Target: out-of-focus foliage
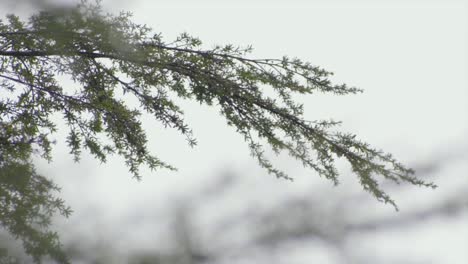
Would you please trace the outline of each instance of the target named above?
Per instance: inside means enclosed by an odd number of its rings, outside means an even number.
[[[179,193],[176,199],[163,210],[152,211],[151,206],[145,206],[134,215],[127,215],[132,221],[124,218],[121,223],[113,223],[128,232],[124,235],[119,234],[120,241],[134,238],[133,232],[145,235],[137,237],[141,242],[130,250],[120,250],[114,238],[107,238],[101,233],[102,239],[96,238],[94,233],[87,236],[67,237],[75,242],[69,244],[67,252],[73,262],[80,263],[114,263],[119,262],[137,264],[253,263],[291,263],[291,260],[301,263],[327,256],[327,263],[441,263],[431,260],[431,256],[416,253],[427,245],[418,242],[411,256],[397,250],[389,250],[393,254],[383,257],[381,252],[366,251],[367,247],[355,242],[375,242],[376,237],[380,237],[377,247],[393,249],[395,241],[408,243],[408,236],[414,239],[413,230],[420,230],[419,236],[431,231],[434,226],[426,223],[442,219],[449,223],[465,217],[468,210],[468,196],[463,192],[464,188],[440,198],[439,204],[430,203],[409,209],[410,201],[405,204],[404,212],[382,216],[377,211],[365,217],[355,212],[371,206],[372,202],[356,190],[347,189],[341,192],[342,196],[335,196],[323,201],[326,191],[322,190],[294,197],[286,197],[274,203],[269,203],[259,195],[254,195],[261,203],[252,203],[247,199],[240,201],[238,205],[226,210],[213,221],[206,222],[206,213],[210,214],[219,209],[218,205],[229,200],[231,195],[249,197],[253,192],[249,192],[249,178],[229,173],[217,177],[215,181],[205,184],[198,189],[194,188],[189,192]],[[160,233],[161,229],[166,231],[163,236],[154,236]],[[301,251],[291,250],[291,245]],[[382,238],[381,234],[388,237],[388,241]],[[448,224],[439,228],[450,228]],[[393,232],[391,236],[384,235]]]
[[[202,49],[200,40],[185,33],[170,43],[146,26],[133,23],[129,13],[114,15],[104,13],[99,5],[84,1],[75,8],[43,11],[31,16],[27,22],[12,14],[0,22],[0,139],[4,171],[14,168],[31,177],[24,181],[31,186],[21,197],[21,202],[29,201],[27,197],[48,197],[48,191],[56,188],[51,182],[35,174],[28,160],[32,152],[49,160],[56,126],[52,119],[53,115],[60,114],[70,130],[66,141],[77,162],[82,150],[86,149],[103,163],[111,153],[121,155],[132,174],[139,179],[139,166],[146,165],[153,169],[163,168],[176,169],[148,151],[146,133],[141,126],[140,115],[145,112],[150,113],[167,127],[175,128],[186,137],[189,145],[194,146],[196,141],[184,119],[182,109],[175,103],[174,98],[190,99],[218,108],[228,124],[243,136],[251,151],[251,155],[270,173],[280,178],[291,179],[288,175],[274,166],[264,155],[264,143],[278,153],[284,151],[307,167],[337,184],[339,175],[335,165],[335,158],[342,158],[348,161],[363,187],[379,200],[396,206],[392,199],[379,187],[379,177],[396,182],[407,182],[415,185],[435,187],[414,177],[413,172],[389,155],[357,139],[355,135],[337,132],[332,129],[340,122],[326,120],[308,121],[303,118],[303,106],[292,99],[294,94],[332,93],[338,95],[353,94],[361,91],[357,88],[332,84],[329,78],[332,73],[296,58],[266,59],[249,58],[251,47],[239,48],[231,45],[217,46],[208,50]],[[29,249],[28,239],[35,239],[31,248],[43,248],[39,237],[22,235],[26,247],[38,262],[41,255],[57,256],[58,244],[54,242],[46,252]],[[77,84],[76,88],[66,89],[58,81],[58,76],[66,76]],[[6,214],[0,220],[7,225],[21,225],[21,221]],[[139,108],[133,110],[125,99],[129,95],[141,103]],[[43,198],[44,203],[51,202],[50,207],[62,211],[62,205]],[[9,184],[1,196],[7,197],[14,189]],[[7,157],[18,154],[22,156],[19,164]],[[34,219],[42,223],[46,217],[36,214]],[[52,234],[46,233],[48,241],[56,241]],[[40,202],[29,207],[43,206]],[[22,181],[17,175],[18,184]]]
[[[59,191],[58,187],[48,179],[42,176],[37,174],[32,166],[29,162],[15,161],[2,161],[0,164],[0,222],[1,226],[8,230],[13,237],[22,241],[25,251],[38,263],[44,255],[48,255],[61,263],[67,263],[67,259],[58,239],[58,234],[49,230],[51,222],[51,217],[57,212],[67,217],[72,212],[69,208],[65,206],[63,200],[54,196],[55,192]]]

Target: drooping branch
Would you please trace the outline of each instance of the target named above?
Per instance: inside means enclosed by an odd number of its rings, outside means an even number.
[[[430,187],[436,186],[414,178],[412,170],[405,167],[391,156],[356,139],[354,135],[335,132],[331,129],[339,122],[331,121],[308,121],[303,118],[303,106],[294,102],[292,94],[311,94],[317,92],[328,92],[338,94],[351,94],[361,92],[358,88],[332,84],[329,78],[332,73],[297,59],[252,59],[248,55],[252,48],[242,49],[231,46],[218,46],[210,50],[200,48],[202,42],[184,33],[171,44],[164,43],[159,34],[152,34],[148,27],[132,23],[128,14],[122,14],[118,16],[103,15],[98,7],[84,4],[64,15],[44,12],[34,16],[26,24],[13,16],[8,17],[9,23],[0,25],[0,56],[2,63],[0,70],[0,78],[13,91],[18,84],[26,86],[40,98],[39,105],[47,105],[51,112],[46,112],[42,118],[46,118],[53,112],[62,112],[72,129],[68,141],[72,153],[79,156],[79,150],[83,145],[104,162],[106,153],[119,153],[125,157],[132,173],[138,177],[138,166],[144,162],[154,168],[160,167],[173,168],[149,154],[146,145],[146,133],[142,130],[138,115],[142,113],[141,109],[130,110],[125,102],[115,97],[116,88],[130,93],[140,101],[144,111],[151,113],[166,126],[174,127],[187,137],[189,144],[196,145],[191,130],[184,122],[182,109],[171,100],[170,94],[219,107],[228,124],[234,126],[247,142],[252,154],[264,168],[278,177],[292,179],[287,174],[275,168],[265,157],[262,139],[277,153],[285,151],[319,174],[338,184],[338,174],[335,164],[335,158],[344,158],[349,162],[364,188],[380,200],[396,205],[379,186],[378,176],[398,183],[403,182]],[[67,94],[56,80],[57,74],[66,74],[81,86],[73,95]],[[97,134],[106,134],[114,146],[101,146]],[[25,109],[32,104],[17,103],[18,109]],[[267,96],[266,89],[273,91],[275,95]],[[92,117],[84,117],[83,112],[90,113]]]
[[[140,110],[130,111],[124,103],[114,98],[114,89],[119,87],[125,92],[130,92],[141,102],[143,107],[166,125],[174,127],[187,137],[190,144],[195,144],[191,131],[180,116],[184,113],[169,97],[168,92],[174,92],[182,98],[191,98],[210,105],[216,103],[229,124],[235,127],[244,137],[261,166],[278,177],[292,179],[287,174],[277,169],[265,158],[262,145],[256,138],[265,140],[276,153],[284,150],[310,168],[338,184],[338,173],[334,163],[335,158],[343,157],[349,162],[364,188],[380,200],[397,205],[378,187],[377,175],[396,182],[404,181],[412,184],[434,187],[433,183],[426,183],[412,176],[412,170],[406,168],[391,156],[355,139],[355,135],[333,132],[330,128],[339,123],[332,121],[309,122],[302,118],[302,105],[296,104],[291,98],[292,93],[310,94],[317,91],[341,94],[357,93],[362,90],[344,85],[333,85],[328,78],[331,73],[298,59],[252,59],[247,56],[249,48],[243,50],[229,45],[208,50],[200,49],[201,41],[184,33],[171,45],[165,44],[158,34],[151,35],[147,27],[133,24],[125,14],[115,17],[101,15],[99,11],[91,10],[84,12],[72,11],[65,15],[42,13],[33,17],[29,24],[22,24],[16,17],[10,17],[10,24],[1,26],[5,29],[0,32],[0,55],[4,61],[14,65],[18,60],[30,65],[4,68],[0,77],[17,83],[26,84],[38,91],[48,91],[48,84],[56,84],[53,69],[69,75],[83,87],[75,96],[66,95],[60,88],[49,94],[48,100],[55,110],[65,111],[70,124],[80,124],[81,133],[71,132],[69,142],[73,153],[79,154],[81,136],[101,159],[105,161],[105,153],[94,135],[102,132],[99,126],[85,128],[88,123],[106,125],[105,131],[114,143],[114,147],[107,147],[108,153],[116,151],[127,157],[127,161],[133,173],[138,174],[138,164],[144,161],[135,154],[146,153],[146,140],[141,141],[136,138],[146,138],[136,117]],[[30,74],[42,72],[48,73],[49,81],[39,86],[41,80],[36,76],[28,76],[29,82],[20,73],[27,66]],[[84,121],[78,112],[85,110],[94,114],[94,121]],[[276,93],[276,97],[267,97],[263,91],[265,85]],[[165,164],[150,156],[145,160],[152,160],[154,167]],[[130,130],[139,131],[136,137],[131,136]],[[41,63],[34,63],[36,59],[41,59]],[[69,98],[77,98],[73,103]],[[120,138],[126,138],[125,143]]]

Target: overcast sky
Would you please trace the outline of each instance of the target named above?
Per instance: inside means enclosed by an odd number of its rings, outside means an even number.
[[[253,45],[252,57],[261,58],[298,57],[335,73],[334,80],[364,89],[363,94],[340,97],[323,95],[312,95],[298,99],[305,104],[305,119],[312,120],[330,118],[343,121],[342,130],[354,133],[372,145],[392,153],[406,164],[414,164],[455,150],[467,153],[468,110],[468,1],[192,1],[164,1],[150,0],[116,1],[103,0],[104,7],[113,12],[124,10],[133,12],[135,22],[147,24],[162,35],[169,42],[182,32],[187,32],[200,38],[207,49],[217,44]],[[330,185],[312,172],[301,170],[301,164],[282,156],[276,160],[278,165],[297,179],[294,183],[278,181],[258,167],[250,157],[248,147],[232,128],[228,128],[217,110],[192,103],[185,103],[186,119],[193,129],[199,143],[195,149],[188,148],[183,137],[148,119],[146,125],[154,152],[164,160],[178,167],[178,172],[159,171],[153,174],[145,170],[143,182],[136,182],[130,175],[120,159],[116,158],[103,165],[85,156],[80,164],[74,164],[63,144],[56,147],[53,164],[39,163],[41,170],[57,179],[63,187],[63,194],[78,216],[87,207],[105,208],[113,216],[125,214],[129,207],[141,208],[141,204],[150,201],[157,207],[164,207],[171,197],[168,193],[183,193],[226,170],[231,170],[254,179],[256,183],[289,193],[296,189],[313,191],[315,186]],[[446,244],[430,243],[421,254],[433,254],[434,247],[446,245],[441,250],[450,254],[437,255],[437,263],[467,263],[468,257],[466,252],[468,227],[458,223],[459,232],[450,228]],[[460,176],[455,184],[446,183],[445,190],[431,191],[412,189],[411,200],[424,199],[448,192],[457,186],[468,186],[468,167],[460,165],[458,170],[452,172]],[[399,200],[400,207],[405,208],[405,200]],[[1,14],[6,13],[9,7],[2,7]]]

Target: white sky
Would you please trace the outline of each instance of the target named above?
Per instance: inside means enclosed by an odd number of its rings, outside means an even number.
[[[129,10],[133,12],[135,21],[147,24],[169,41],[184,31],[200,38],[208,48],[218,44],[254,45],[253,56],[259,58],[288,56],[297,57],[335,72],[335,80],[364,89],[364,94],[342,97],[314,95],[298,99],[305,103],[306,119],[331,118],[344,121],[342,129],[355,133],[364,140],[395,155],[406,163],[416,163],[456,148],[467,149],[468,113],[468,1],[221,1],[161,1],[139,0],[114,2],[104,0],[102,4],[114,12]],[[142,208],[141,203],[152,202],[155,208],[163,208],[173,193],[189,192],[193,186],[200,186],[225,168],[255,179],[256,183],[288,195],[296,190],[313,191],[317,183],[315,174],[300,169],[300,164],[282,157],[276,162],[297,179],[293,184],[274,179],[259,168],[251,158],[247,147],[233,129],[226,127],[217,110],[188,103],[186,110],[186,119],[193,128],[199,144],[194,150],[187,147],[184,138],[151,121],[146,123],[154,150],[162,159],[179,167],[179,172],[162,171],[155,173],[146,172],[142,182],[133,181],[119,158],[102,165],[85,156],[80,164],[73,164],[65,149],[58,145],[53,163],[39,165],[44,172],[58,179],[63,188],[63,194],[79,216],[86,207],[104,208],[112,216],[125,215],[129,207]],[[468,257],[461,242],[468,246],[468,226],[458,223],[457,228],[465,228],[459,231],[447,229],[444,243],[418,241],[420,254],[434,254],[435,263],[467,263]],[[410,195],[413,202],[431,197],[435,199],[455,186],[447,183],[447,189],[433,192],[413,189]],[[458,183],[468,187],[467,167],[460,166]],[[411,203],[406,195],[399,202],[401,207]],[[451,254],[439,254],[433,251],[436,246],[440,250]],[[259,192],[268,196],[268,189],[260,188]],[[320,179],[320,186],[329,185]],[[415,235],[415,240],[427,236]],[[435,238],[441,233],[434,232]]]

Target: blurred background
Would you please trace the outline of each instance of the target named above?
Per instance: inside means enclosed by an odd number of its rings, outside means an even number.
[[[53,163],[37,160],[38,170],[62,187],[61,195],[75,211],[69,219],[57,218],[54,225],[74,263],[319,263],[439,263],[468,264],[468,94],[468,1],[425,1],[182,1],[137,0],[131,1],[103,0],[102,4],[108,12],[132,11],[135,22],[146,24],[162,35],[169,42],[183,32],[199,37],[207,49],[221,43],[255,47],[251,57],[262,58],[297,57],[335,72],[334,81],[365,89],[363,94],[342,97],[319,94],[295,98],[304,104],[306,120],[330,118],[343,121],[342,129],[356,134],[365,141],[390,153],[416,170],[417,176],[440,186],[435,190],[403,185],[386,184],[385,189],[399,205],[400,211],[378,202],[363,190],[346,165],[340,164],[341,184],[336,186],[284,155],[269,155],[277,165],[296,180],[290,182],[276,179],[257,166],[241,136],[228,126],[215,109],[184,101],[180,102],[200,144],[192,150],[176,131],[168,130],[146,115],[144,122],[154,154],[179,168],[178,172],[143,170],[143,181],[132,179],[121,158],[115,157],[103,165],[84,153],[80,163],[74,163],[65,146],[65,130],[58,131]],[[22,1],[2,0],[0,4],[0,16],[13,12],[24,18],[42,8],[65,8],[77,1]],[[22,263],[31,261],[23,255],[20,243],[2,232],[0,246]]]

